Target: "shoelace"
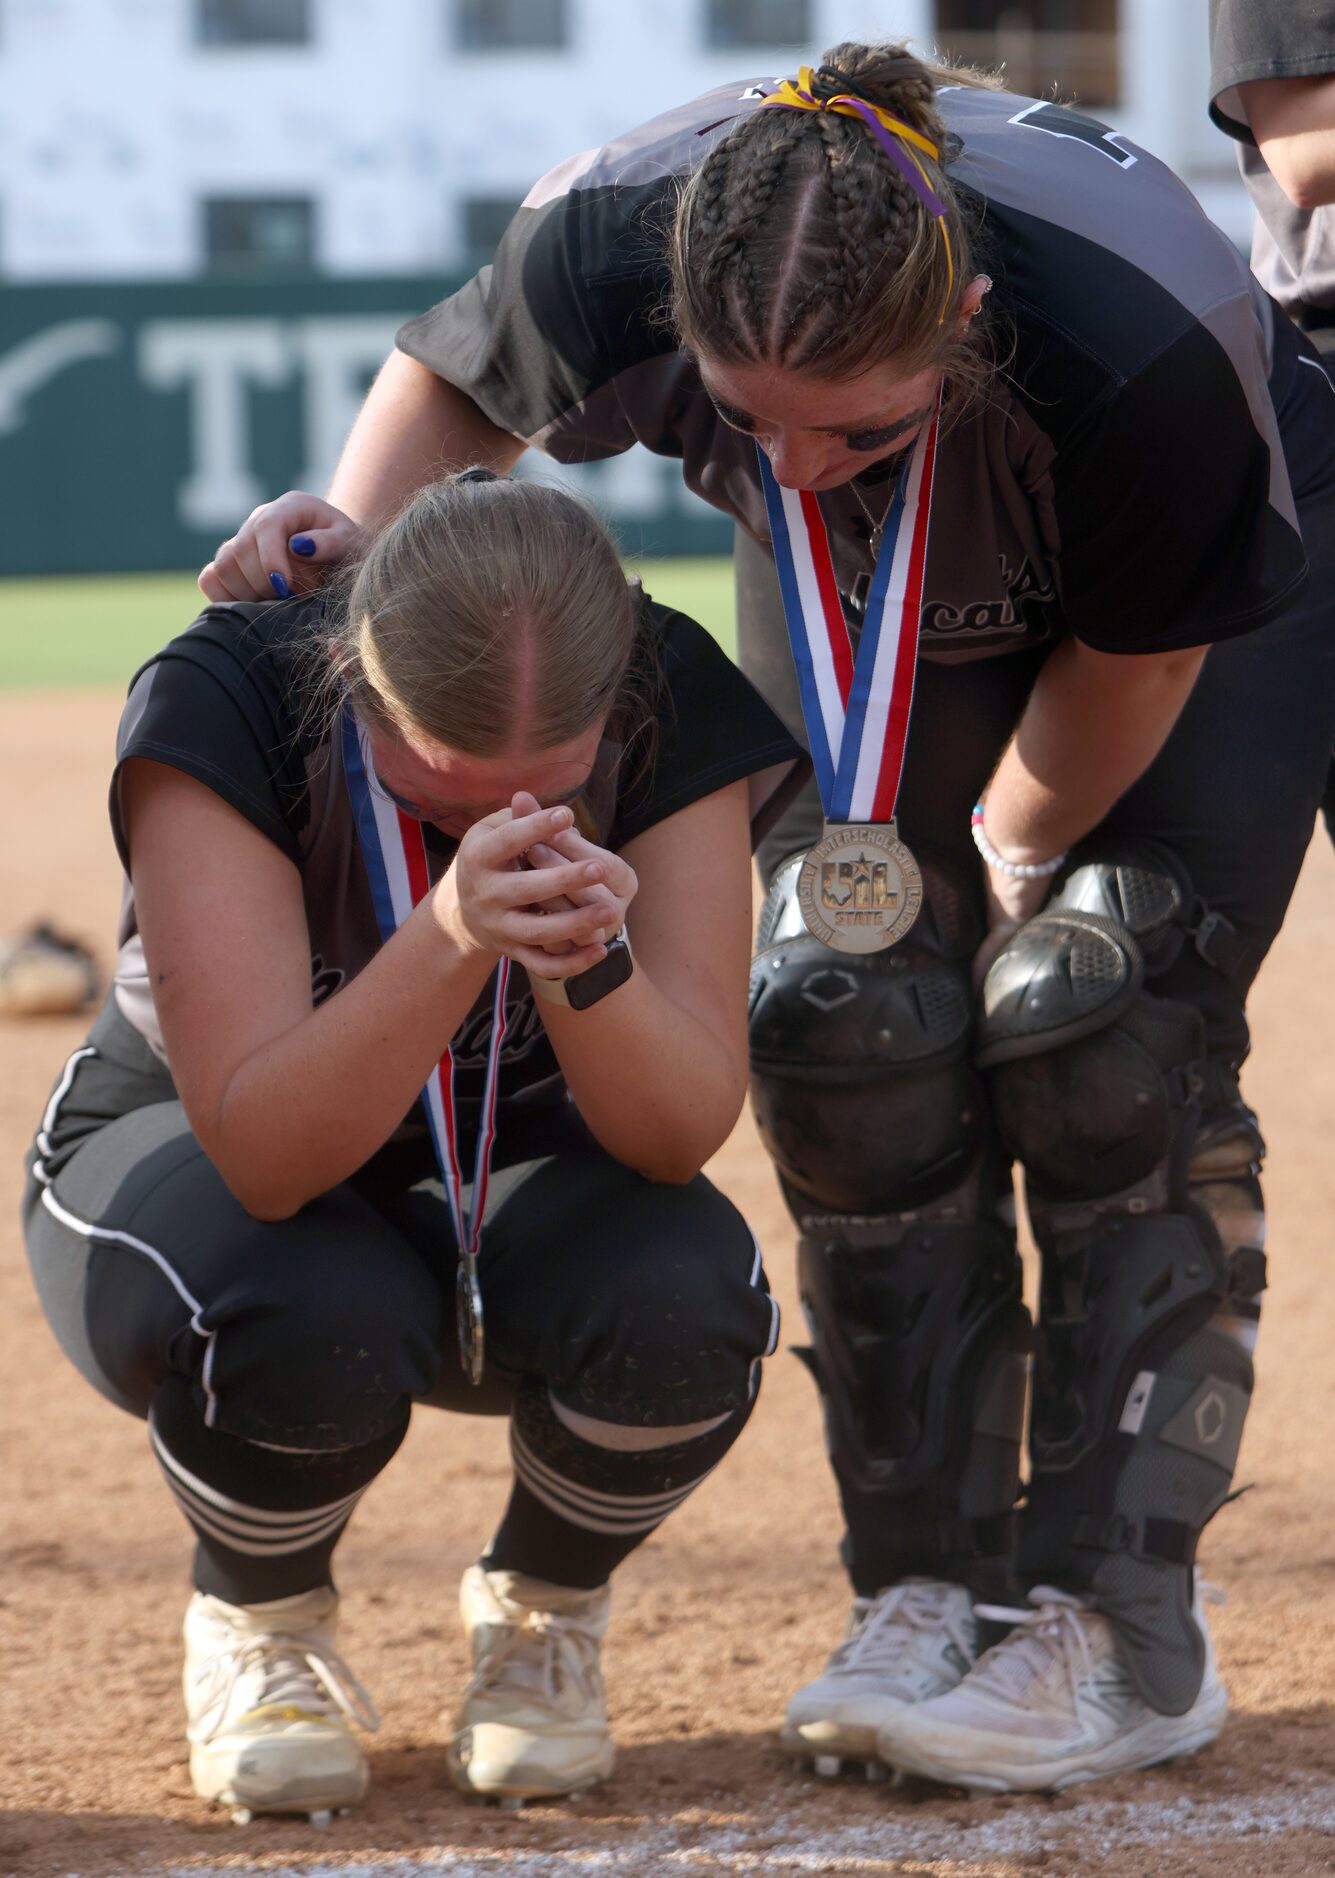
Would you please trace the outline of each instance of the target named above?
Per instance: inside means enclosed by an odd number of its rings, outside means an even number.
[[[1082,1676],[1092,1672],[1093,1661],[1082,1618],[1089,1614],[1089,1607],[1078,1598],[1048,1585],[1032,1589],[1029,1607],[1021,1609],[997,1605],[980,1604],[974,1607],[978,1617],[1012,1625],[1012,1633],[984,1654],[971,1673],[974,1688],[990,1688],[1007,1697],[1018,1697],[1057,1660],[1061,1660],[1073,1694]],[[1226,1602],[1226,1593],[1212,1583],[1198,1577],[1195,1590],[1200,1601],[1217,1605]]]
[[[293,1706],[312,1713],[340,1714],[371,1733],[380,1727],[380,1717],[371,1696],[332,1646],[315,1644],[291,1633],[260,1633],[240,1639],[214,1659],[220,1670],[206,1707],[189,1729],[189,1739],[205,1744],[219,1732],[238,1682],[253,1669],[260,1673],[260,1687],[251,1710],[272,1706]]]
[[[967,1662],[973,1658],[975,1647],[973,1639],[965,1635],[957,1619],[946,1615],[952,1587],[935,1583],[908,1581],[880,1593],[875,1599],[855,1601],[853,1618],[862,1620],[856,1630],[833,1654],[828,1668],[843,1671],[894,1671],[919,1634],[942,1629]]]
[[[546,1612],[531,1612],[521,1625],[506,1626],[497,1642],[485,1648],[467,1693],[491,1692],[509,1688],[540,1695],[549,1705],[559,1705],[563,1687],[571,1681],[587,1703],[594,1695],[579,1642],[589,1645],[592,1641],[577,1620]]]
[[[1057,1660],[1061,1661],[1073,1692],[1081,1676],[1092,1671],[1093,1661],[1082,1621],[1089,1609],[1080,1599],[1053,1587],[1041,1586],[1031,1591],[1029,1608],[979,1604],[975,1609],[979,1617],[1013,1625],[1012,1633],[984,1654],[972,1672],[971,1680],[975,1688],[990,1688],[1007,1697],[1020,1695]]]

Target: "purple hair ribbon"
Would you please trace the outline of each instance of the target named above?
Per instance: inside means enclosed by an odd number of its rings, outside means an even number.
[[[845,93],[820,102],[813,96],[811,67],[802,67],[797,82],[785,78],[779,88],[761,101],[762,106],[775,105],[807,111],[825,111],[858,117],[909,184],[930,215],[935,219],[945,245],[948,272],[947,303],[954,283],[953,258],[946,223],[946,207],[932,187],[914,146],[939,163],[941,155],[937,146],[912,127],[865,100]]]
[[[826,109],[847,106],[863,120],[880,146],[908,181],[923,204],[934,217],[944,217],[946,209],[911,152],[903,149],[883,123],[874,108],[863,101],[846,96],[829,100]]]

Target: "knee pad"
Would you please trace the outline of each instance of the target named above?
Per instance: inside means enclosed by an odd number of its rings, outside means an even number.
[[[1084,864],[1073,871],[1046,907],[1015,934],[988,970],[980,1000],[978,1064],[989,1070],[997,1123],[1009,1148],[1047,1192],[1089,1198],[1120,1191],[1164,1163],[1202,1081],[1204,1052],[1204,1023],[1193,1007],[1144,995],[1145,978],[1165,970],[1180,949],[1192,896],[1174,858],[1154,851]]]
[[[994,1112],[1004,1142],[1024,1166],[1037,1221],[1066,1202],[1109,1202],[1109,1211],[1183,1213],[1222,1248],[1226,1264],[1258,1243],[1261,1203],[1257,1175],[1264,1149],[1254,1117],[1241,1100],[1233,1067],[1208,1059],[1202,1019],[1192,1005],[1156,996],[1148,987],[1171,963],[1201,912],[1179,863],[1166,851],[1146,844],[1122,849],[1112,861],[1091,860],[1074,869],[1047,907],[1013,936],[988,971],[980,996],[977,1062],[988,1071]],[[1236,1274],[1231,1288],[1241,1290],[1245,1274]]]
[[[753,1107],[761,1136],[795,1210],[813,1205],[836,1213],[884,1213],[948,1190],[977,1155],[986,1123],[982,1089],[968,1054],[973,1005],[966,963],[981,936],[965,895],[941,870],[926,869],[924,910],[907,942],[881,953],[857,956],[835,952],[807,933],[796,902],[799,856],[779,869],[763,907],[751,979],[749,1014]]]
[[[1021,1568],[1038,1578],[1066,1573],[1081,1578],[1116,1624],[1126,1664],[1142,1695],[1164,1713],[1186,1712],[1200,1687],[1205,1645],[1191,1614],[1191,1566],[1199,1533],[1227,1495],[1252,1385],[1250,1354],[1226,1320],[1250,1309],[1265,1277],[1258,1232],[1260,1139],[1226,1072],[1206,1062],[1202,1020],[1193,1008],[1156,997],[1144,987],[1171,963],[1190,929],[1194,901],[1178,863],[1149,845],[1079,865],[1043,912],[1019,931],[990,968],[981,996],[979,1061],[990,1069],[997,1125],[1025,1167],[1030,1216],[1044,1260],[1031,1441],[1032,1475],[1021,1550]]]

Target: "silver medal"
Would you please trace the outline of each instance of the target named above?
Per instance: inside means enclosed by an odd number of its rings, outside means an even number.
[[[480,1387],[484,1372],[485,1346],[482,1298],[475,1254],[461,1253],[458,1261],[456,1287],[456,1320],[461,1364],[471,1384]]]
[[[805,855],[798,874],[797,899],[806,926],[813,935],[831,948],[851,954],[865,954],[885,949],[903,938],[915,921],[922,902],[922,875],[914,856],[898,836],[895,822],[827,825],[823,838]]]

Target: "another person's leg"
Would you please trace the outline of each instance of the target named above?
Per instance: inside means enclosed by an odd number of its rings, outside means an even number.
[[[609,1577],[720,1462],[747,1422],[758,1389],[761,1359],[774,1348],[779,1323],[754,1238],[740,1214],[701,1176],[685,1186],[651,1184],[589,1144],[494,1172],[483,1244],[481,1272],[489,1363],[518,1378],[510,1426],[514,1476],[508,1505],[482,1559],[462,1580],[461,1606],[474,1651],[475,1675],[451,1737],[451,1768],[460,1787],[492,1797],[558,1795],[579,1791],[611,1770],[613,1752],[598,1658],[610,1602]],[[425,1216],[438,1203],[434,1186],[416,1189],[409,1202]]]
[[[1265,1275],[1260,1132],[1237,1087],[1248,1044],[1244,999],[1284,916],[1325,783],[1335,679],[1335,486],[1317,463],[1297,485],[1313,579],[1301,602],[1276,624],[1211,650],[1196,689],[1159,759],[1072,858],[1047,909],[1020,932],[988,975],[979,1036],[997,1113],[1010,1148],[1025,1165],[1029,1211],[1044,1260],[1028,1493],[1019,1558],[1036,1604],[1020,1628],[953,1693],[892,1724],[881,1747],[897,1765],[982,1787],[1059,1785],[1185,1753],[1214,1737],[1226,1713],[1193,1571],[1198,1535],[1228,1494],[1252,1387],[1251,1355]]]
[[[1308,332],[1308,338],[1315,351],[1335,394],[1335,325],[1324,323],[1329,317],[1328,310],[1323,309],[1323,322],[1319,328]],[[1333,748],[1322,803],[1322,815],[1329,840],[1335,846],[1335,750]],[[1331,628],[1335,631],[1335,619]]]
[[[195,1593],[186,1618],[186,1695],[194,1782],[200,1795],[245,1810],[316,1812],[359,1799],[366,1782],[365,1761],[347,1723],[374,1724],[374,1711],[336,1652],[332,1553],[360,1497],[396,1450],[406,1429],[411,1398],[429,1388],[437,1361],[438,1288],[410,1247],[356,1192],[340,1188],[284,1223],[260,1223],[239,1207],[194,1139],[167,1080],[142,1043],[111,1013],[56,1087],[34,1153],[25,1209],[27,1242],[37,1287],[54,1333],[86,1378],[113,1402],[148,1421],[151,1444],[168,1486],[195,1533]]]
[[[812,791],[767,842],[763,858],[772,877],[752,976],[752,1105],[798,1230],[799,1279],[814,1346],[807,1356],[823,1398],[826,1435],[847,1524],[842,1550],[856,1596],[847,1634],[821,1674],[789,1703],[785,1743],[831,1773],[843,1758],[873,1761],[878,1730],[888,1717],[959,1682],[979,1649],[972,1598],[997,1592],[1008,1577],[1024,1408],[1029,1325],[1020,1297],[1009,1160],[993,1125],[985,1089],[973,1066],[971,960],[983,932],[980,871],[969,833],[969,812],[1020,712],[1038,657],[1018,656],[954,667],[921,664],[898,817],[900,832],[924,868],[926,901],[915,927],[891,950],[864,958],[832,951],[806,933],[795,900],[796,856],[820,834],[820,805]],[[781,711],[798,709],[772,564],[763,550],[738,537],[739,632],[748,672]]]

